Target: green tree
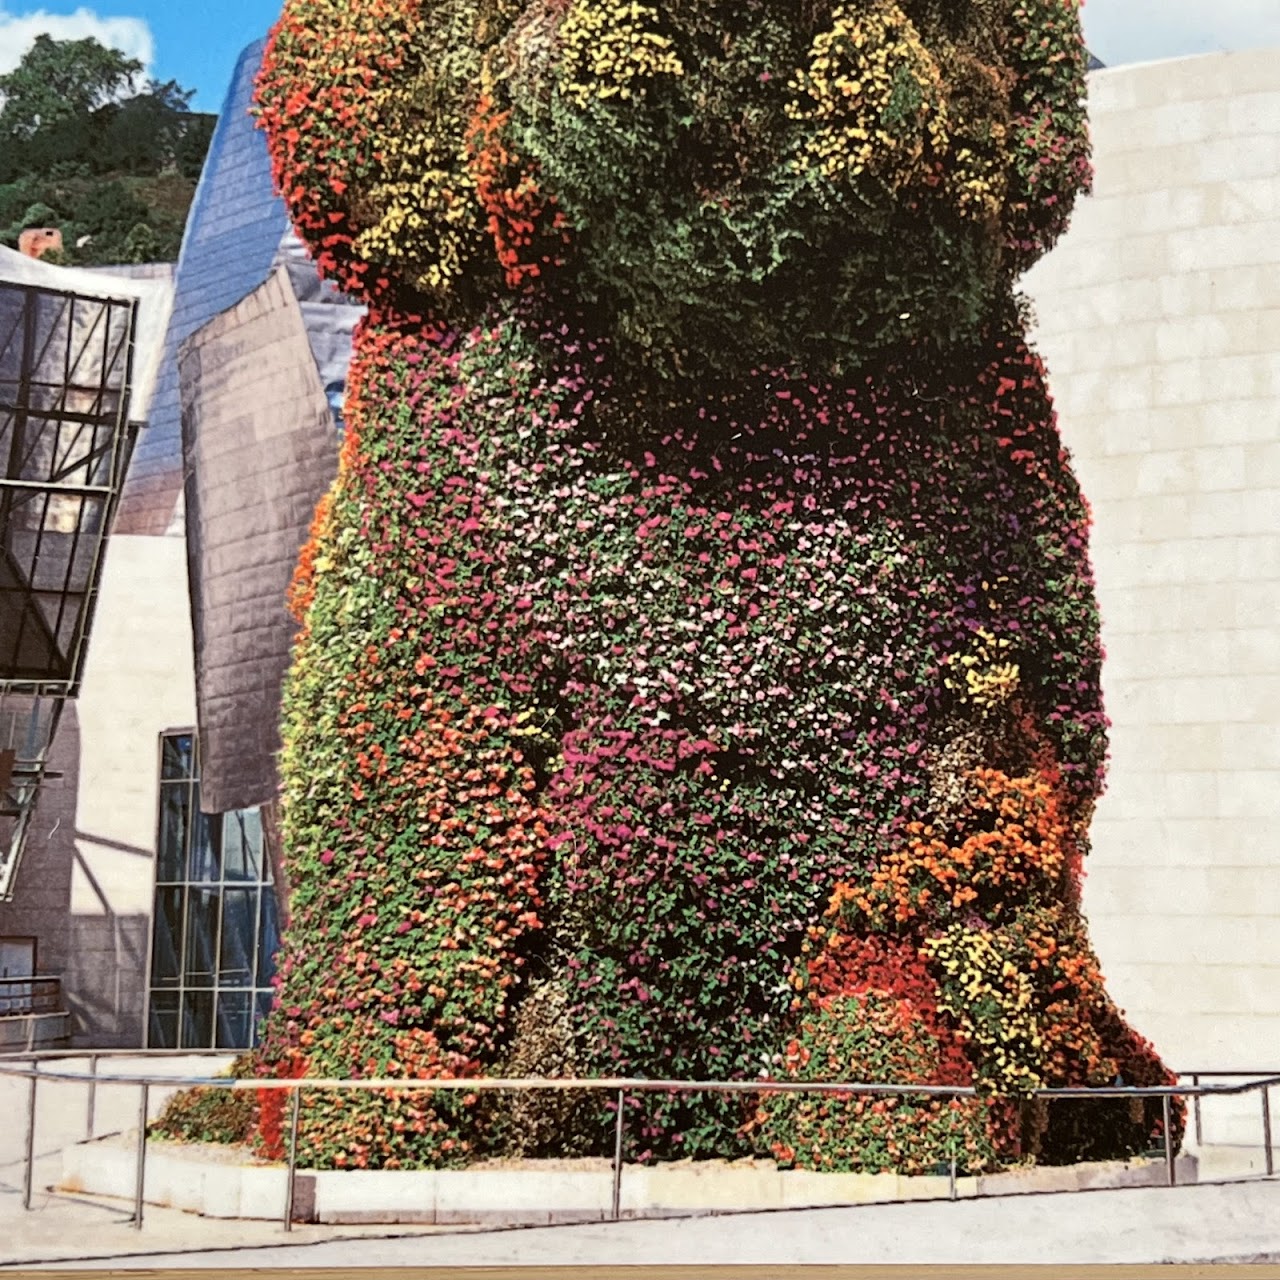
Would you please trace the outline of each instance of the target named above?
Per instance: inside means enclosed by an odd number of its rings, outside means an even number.
[[[190,109],[190,104],[195,95],[195,90],[183,88],[176,80],[161,81],[149,79],[140,97],[147,98],[172,113],[187,113]]]
[[[75,212],[76,240],[88,235],[94,259],[103,262],[117,262],[129,260],[123,256],[127,239],[136,227],[147,222],[149,213],[147,205],[129,192],[121,182],[114,181],[105,185],[94,187],[86,195]]]
[[[125,171],[132,174],[156,173],[171,169],[197,178],[212,133],[207,123],[211,117],[192,114],[188,109],[195,90],[185,89],[173,80],[162,82],[151,79],[141,93],[103,107],[94,113],[93,120],[101,125],[101,142],[94,155],[98,171]],[[189,173],[193,142],[200,149],[195,174]]]
[[[40,34],[14,71],[0,77],[0,92],[5,102],[0,114],[0,133],[7,139],[30,139],[40,130],[68,117],[85,116],[133,88],[143,64],[120,51],[106,47],[92,37],[71,41],[58,41],[46,34]]]
[[[24,227],[36,224],[60,227],[66,247],[61,260],[84,266],[176,258],[187,213],[217,119],[189,109],[195,92],[174,81],[148,80],[139,92],[135,87],[142,65],[119,50],[107,49],[95,40],[59,41],[41,35],[14,71],[0,78],[0,242],[14,248]]]
[[[17,222],[29,207],[39,199],[39,186],[27,177],[14,182],[0,184],[0,227]]]
[[[146,222],[139,222],[131,229],[121,245],[121,252],[116,256],[119,263],[137,264],[157,261],[165,254],[166,246],[160,232]]]
[[[31,173],[46,175],[55,169],[91,163],[100,148],[102,119],[95,113],[132,89],[142,64],[118,50],[107,48],[92,37],[74,41],[59,41],[41,33],[13,71],[0,77],[0,183]]]
[[[184,127],[175,149],[174,162],[178,171],[184,177],[195,181],[200,177],[218,120],[216,114],[194,113],[183,117]]]

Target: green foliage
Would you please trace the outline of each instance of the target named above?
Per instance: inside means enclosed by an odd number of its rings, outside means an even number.
[[[217,117],[206,112],[184,116],[183,126],[179,133],[174,147],[172,161],[178,175],[193,182],[200,177],[217,123]]]
[[[251,1141],[257,1116],[257,1104],[254,1091],[215,1087],[199,1087],[182,1092],[171,1099],[150,1130],[151,1136],[182,1142],[199,1143],[242,1144]]]
[[[148,214],[147,206],[117,180],[90,189],[76,210],[76,224],[85,234],[111,241],[123,241],[135,226],[146,221]]]
[[[184,221],[217,119],[188,110],[193,92],[174,82],[148,81],[140,92],[130,92],[142,65],[92,40],[56,41],[41,35],[16,70],[0,80],[0,243],[14,247],[23,228],[39,224],[61,229],[65,248],[59,260],[70,264],[93,265],[175,260],[179,251]]]
[[[40,201],[27,207],[17,220],[20,228],[50,226],[55,224],[58,216],[54,210],[48,205]]]
[[[175,260],[180,248],[186,204],[190,197],[190,184],[175,175],[167,180],[121,177],[103,181],[92,178],[43,179],[28,176],[0,187],[0,242],[15,248],[21,231],[30,226],[53,226],[63,230],[64,248],[60,261],[70,265],[95,265]]]
[[[754,1121],[768,1137],[771,1152],[782,1164],[833,1172],[928,1174],[946,1169],[954,1158],[959,1172],[969,1174],[999,1166],[1007,1155],[995,1138],[988,1100],[786,1093],[769,1093],[763,1097]],[[823,1001],[805,1016],[787,1050],[788,1075],[795,1080],[853,1080],[901,1084],[936,1083],[943,1052],[935,1035],[919,1021],[910,1001],[879,991]]]
[[[173,158],[188,127],[187,103],[191,95],[171,81],[164,86],[152,81],[145,92],[105,108],[98,123],[101,136],[102,166],[111,170],[133,173],[155,172],[159,164]]]
[[[61,121],[85,117],[131,90],[143,64],[91,38],[64,42],[40,33],[15,70],[0,77],[0,94],[5,102],[0,112],[0,136],[7,140],[32,140]]]
[[[1080,865],[1107,752],[1087,516],[1014,295],[1017,275],[1051,246],[1089,177],[1078,0],[533,0],[286,0],[258,85],[279,187],[322,272],[372,304],[355,346],[340,475],[320,509],[291,594],[301,629],[285,694],[281,769],[292,915],[257,1066],[274,1075],[469,1077],[503,1071],[748,1082],[751,1095],[649,1093],[628,1102],[629,1159],[772,1154],[808,1168],[974,1171],[1041,1153],[1139,1150],[1154,1134],[1148,1112],[1119,1127],[1022,1105],[1034,1084],[1160,1077],[1164,1067],[1107,1001],[1079,910]],[[318,1167],[449,1167],[489,1153],[609,1152],[609,1105],[531,1094],[515,1104],[459,1093],[316,1098],[303,1110],[302,1149]],[[964,1104],[782,1096],[770,1080],[819,1078],[975,1088]],[[281,1120],[264,1102],[258,1131],[273,1150]]]
[[[160,233],[147,222],[139,222],[133,226],[123,240],[117,261],[126,264],[140,264],[165,260],[166,247]]]

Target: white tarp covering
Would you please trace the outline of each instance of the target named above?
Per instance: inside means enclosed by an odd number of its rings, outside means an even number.
[[[168,274],[153,278],[111,273],[109,269],[85,269],[51,265],[0,246],[0,282],[10,282],[76,294],[88,298],[136,299],[139,303],[134,337],[135,351],[130,407],[130,419],[139,425],[146,422],[175,292],[172,279]]]

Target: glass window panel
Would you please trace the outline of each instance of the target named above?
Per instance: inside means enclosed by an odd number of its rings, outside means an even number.
[[[157,891],[153,931],[151,977],[152,987],[175,987],[179,985],[183,927],[183,900],[185,891],[180,888],[162,888]]]
[[[183,993],[182,1004],[181,1048],[213,1048],[214,993],[210,991],[188,991]]]
[[[254,947],[259,908],[257,889],[228,889],[224,890],[219,972],[219,986],[255,986]]]
[[[268,889],[261,893],[260,923],[257,960],[257,986],[268,987],[275,974],[275,954],[280,942],[275,891]]]
[[[211,987],[215,985],[218,930],[221,902],[217,889],[192,887],[188,892],[184,978],[184,985],[192,987]]]
[[[178,991],[153,993],[151,997],[148,1036],[148,1047],[155,1049],[175,1049],[179,1047],[179,1017],[180,997]]]
[[[253,991],[220,991],[217,998],[216,1048],[237,1049],[251,1048],[252,1025]]]
[[[224,877],[227,881],[257,882],[262,879],[262,829],[260,809],[248,809],[225,814],[223,820],[223,855]]]
[[[263,1023],[270,1013],[273,1005],[275,994],[274,990],[257,991],[255,1001],[255,1021],[253,1029],[253,1047],[259,1043]]]
[[[191,795],[191,786],[186,783],[168,783],[161,786],[161,814],[157,868],[157,881],[163,883],[183,881]]]
[[[218,816],[200,813],[198,746],[193,734],[169,734],[162,737],[160,833],[148,1029],[149,1043],[159,1047],[243,1049],[257,1043],[258,1024],[268,1015],[276,994],[270,989],[279,937],[276,902],[270,885],[261,810],[254,808]]]
[[[188,734],[181,735],[165,735],[162,740],[162,780],[187,780],[192,776],[193,752],[192,736]]]
[[[218,816],[195,812],[192,819],[192,838],[188,870],[189,879],[196,883],[217,882],[221,877],[222,849],[222,822]]]

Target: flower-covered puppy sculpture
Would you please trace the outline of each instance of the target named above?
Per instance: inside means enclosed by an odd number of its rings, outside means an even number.
[[[811,1167],[922,1171],[955,1154],[964,1168],[1130,1154],[1159,1137],[1159,1105],[1025,1101],[1041,1086],[1164,1082],[1165,1069],[1107,999],[1080,913],[1081,864],[1106,754],[1086,509],[1059,440],[1042,364],[1027,346],[1014,281],[1060,235],[1089,171],[1076,0],[670,0],[287,0],[260,77],[260,105],[282,193],[322,272],[371,304],[352,369],[341,473],[319,512],[292,595],[301,625],[285,706],[284,801],[291,916],[260,1062],[282,1072],[331,1076],[606,1075],[695,1080],[799,1078],[977,1085],[967,1101],[648,1095],[633,1101],[627,1135],[635,1156],[763,1155]],[[435,1093],[309,1098],[301,1132],[308,1160],[341,1168],[443,1164],[488,1152],[591,1153],[611,1141],[604,1100]]]

